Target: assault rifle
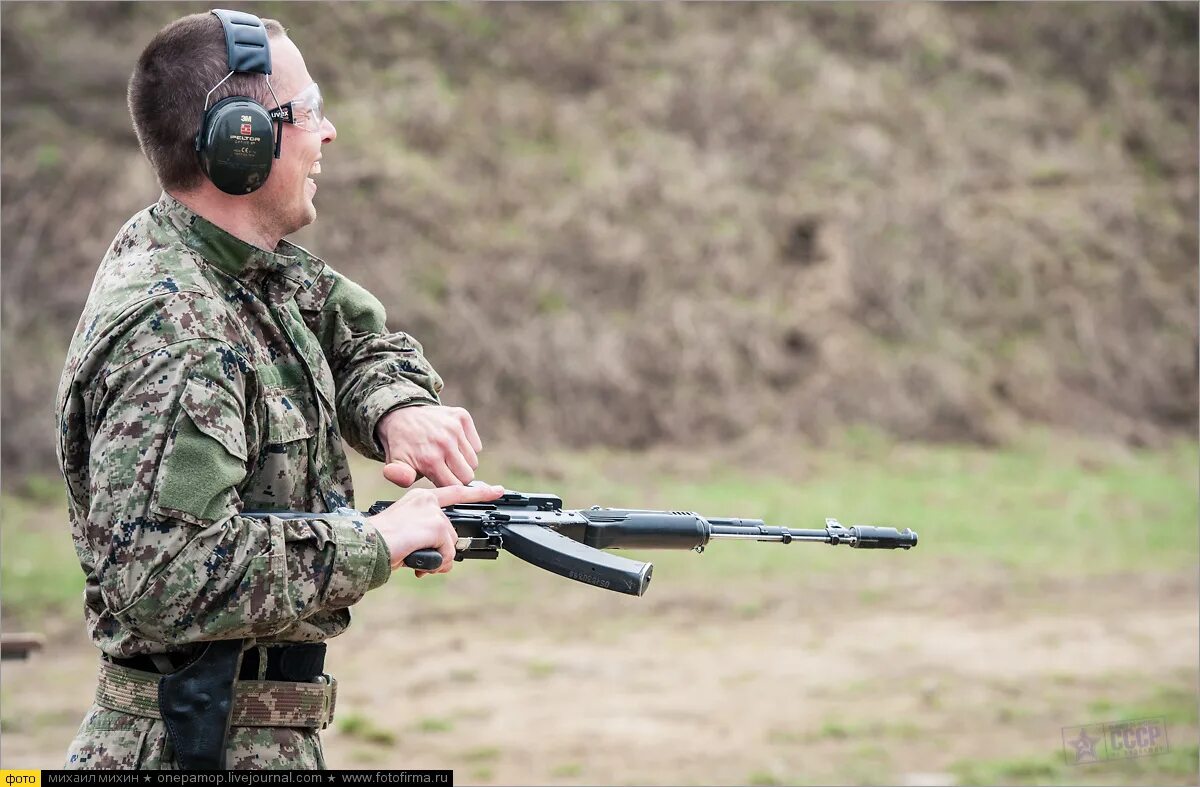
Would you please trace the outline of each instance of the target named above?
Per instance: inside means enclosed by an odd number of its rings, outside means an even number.
[[[443,510],[458,534],[455,560],[496,559],[502,549],[527,562],[570,579],[617,592],[639,596],[645,592],[651,578],[653,565],[600,551],[606,549],[684,549],[702,552],[712,539],[735,539],[787,543],[807,542],[849,546],[860,549],[909,549],[917,544],[917,532],[886,527],[864,526],[845,527],[829,517],[824,529],[795,529],[769,526],[755,519],[705,517],[692,512],[602,508],[564,510],[560,498],[552,494],[508,492],[492,502],[454,505]],[[441,566],[441,553],[429,548],[410,553],[404,564],[413,569],[434,570]],[[309,518],[316,515],[287,512],[243,512],[244,516],[260,517]],[[366,514],[377,515],[394,501],[377,501]],[[359,513],[342,509],[334,513]]]

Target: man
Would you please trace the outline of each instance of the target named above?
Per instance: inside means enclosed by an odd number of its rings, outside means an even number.
[[[416,549],[434,547],[444,556],[439,573],[452,569],[455,534],[441,506],[495,499],[504,490],[471,484],[481,443],[467,411],[439,405],[440,379],[413,338],[386,330],[384,309],[373,296],[283,237],[316,220],[314,200],[323,147],[338,136],[298,49],[276,21],[264,20],[271,75],[230,72],[224,21],[214,14],[197,14],[172,22],[143,51],[129,83],[129,107],[140,144],[160,180],[164,194],[122,228],[102,261],[70,347],[57,401],[60,464],[67,484],[75,547],[84,572],[86,625],[103,658],[96,699],[69,750],[67,768],[324,768],[318,730],[328,723],[336,693],[323,670],[324,640],[347,629],[352,605],[379,585]],[[246,96],[282,114],[278,155],[260,189],[236,197],[217,188],[199,167],[196,142],[206,105],[230,96]],[[410,491],[387,511],[371,518],[329,513],[354,503],[343,439],[365,455],[385,462],[384,477],[405,487],[424,475],[440,488]],[[243,516],[243,512],[288,511],[319,513],[308,520]]]

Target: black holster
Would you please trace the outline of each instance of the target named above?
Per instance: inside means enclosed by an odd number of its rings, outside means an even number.
[[[195,659],[179,669],[159,679],[158,696],[159,709],[175,752],[176,761],[182,770],[225,770],[226,747],[234,700],[234,685],[239,673],[243,647],[243,640],[210,641]]]

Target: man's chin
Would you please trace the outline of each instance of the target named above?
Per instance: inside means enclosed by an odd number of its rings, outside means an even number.
[[[307,199],[304,202],[293,215],[293,219],[289,224],[290,227],[284,236],[290,235],[315,222],[317,216],[317,212],[315,206],[311,200]]]

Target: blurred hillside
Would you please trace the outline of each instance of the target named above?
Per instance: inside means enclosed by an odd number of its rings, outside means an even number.
[[[1197,8],[1196,4],[532,5],[245,3],[236,7],[281,20],[304,53],[340,135],[323,160],[318,223],[295,238],[383,299],[393,327],[416,335],[447,382],[446,400],[470,407],[486,439],[623,446],[727,439],[758,431],[821,437],[844,424],[866,421],[903,438],[1001,442],[1023,423],[1036,422],[1148,445],[1197,428]],[[124,88],[137,53],[163,23],[206,4],[5,3],[2,8],[3,468],[53,471],[53,400],[63,355],[100,257],[120,225],[159,194],[124,111]]]

